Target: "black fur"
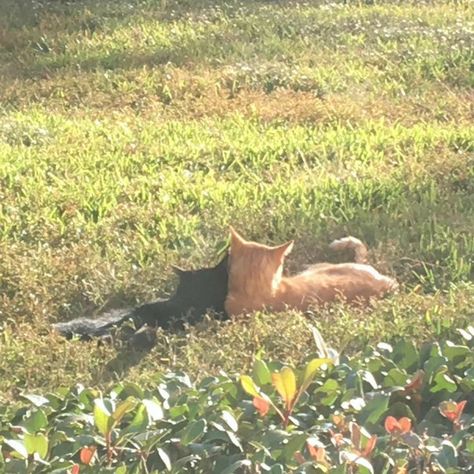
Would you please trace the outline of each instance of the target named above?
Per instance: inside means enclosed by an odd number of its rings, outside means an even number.
[[[227,293],[227,281],[228,277],[227,256],[215,267],[189,271],[174,268],[179,278],[178,286],[174,295],[168,299],[161,299],[135,308],[110,311],[94,319],[88,318],[78,318],[68,322],[53,324],[54,329],[67,338],[71,338],[76,335],[85,340],[110,334],[111,329],[120,325],[130,319],[137,328],[145,325],[170,329],[182,328],[185,322],[193,324],[201,320],[208,310],[221,314],[225,317],[224,303]]]

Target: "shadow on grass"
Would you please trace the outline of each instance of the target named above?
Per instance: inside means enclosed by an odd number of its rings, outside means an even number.
[[[46,2],[40,10],[22,7],[26,0],[22,0],[19,6],[15,6],[14,0],[4,0],[11,3],[11,12],[8,17],[13,19],[3,20],[4,33],[0,35],[0,45],[6,51],[10,50],[11,64],[1,74],[10,80],[44,77],[49,77],[57,72],[63,74],[65,70],[69,69],[77,73],[83,72],[132,69],[148,66],[161,66],[169,64],[179,67],[189,63],[218,62],[230,57],[236,52],[241,59],[246,59],[248,54],[235,46],[236,41],[215,33],[215,22],[208,20],[199,24],[205,28],[203,38],[202,27],[199,37],[194,34],[184,39],[179,35],[174,38],[166,38],[171,44],[159,47],[154,51],[142,52],[139,48],[124,50],[123,45],[118,44],[115,51],[83,57],[71,57],[67,48],[66,39],[72,35],[82,35],[86,38],[91,38],[96,33],[102,31],[107,32],[129,26],[133,35],[132,23],[140,24],[145,20],[155,19],[162,24],[175,22],[194,14],[203,16],[207,7],[218,8],[219,14],[230,18],[237,5],[203,0],[195,2],[186,0],[157,3],[143,9],[139,2],[135,6],[128,1],[106,2],[91,2],[87,1],[71,3],[53,2]],[[253,2],[245,1],[243,6],[249,10],[260,9],[266,2]],[[256,48],[261,42],[253,38],[253,34],[245,33],[251,36],[242,39],[245,44],[253,44]],[[270,2],[274,5],[284,6],[285,2]],[[18,62],[18,52],[23,58]],[[0,33],[2,33],[2,25],[0,21]],[[262,43],[263,52],[267,49]]]
[[[143,359],[147,356],[151,349],[151,348],[145,350],[129,349],[122,351],[113,359],[107,363],[103,373],[103,377],[102,379],[105,383],[119,380],[126,376],[130,369],[140,364]]]
[[[79,72],[88,72],[131,69],[136,69],[145,66],[163,66],[169,64],[179,67],[184,65],[192,61],[202,61],[205,57],[209,58],[210,39],[210,37],[198,39],[192,39],[182,42],[177,41],[168,47],[160,47],[152,52],[141,52],[132,50],[128,51],[113,51],[107,55],[99,54],[93,55],[80,60],[71,60],[71,58],[65,57],[49,62],[38,63],[33,66],[33,73],[41,74],[45,71],[49,73],[54,72],[62,72],[64,67],[71,66]]]
[[[145,66],[154,67],[169,65],[180,67],[196,63],[219,61],[225,56],[232,55],[232,51],[225,51],[221,49],[221,40],[210,35],[209,36],[181,41],[177,39],[174,43],[166,47],[157,47],[156,51],[144,52],[133,50],[125,51],[121,50],[109,52],[108,54],[93,54],[88,57],[80,58],[69,57],[67,53],[60,53],[51,59],[49,51],[40,52],[40,48],[49,48],[40,41],[31,47],[39,52],[35,55],[30,55],[31,62],[24,61],[20,63],[12,59],[9,63],[8,67],[2,68],[3,79],[13,82],[17,80],[44,78],[51,79],[55,76],[62,76],[67,72],[73,72],[77,78],[82,73],[131,70],[140,69]]]
[[[156,344],[156,329],[144,326],[134,333],[130,333],[130,328],[126,328],[125,331],[120,331],[123,338],[123,333],[129,333],[122,350],[117,354],[115,358],[111,360],[106,364],[104,372],[104,381],[108,382],[122,378],[126,375],[131,368],[139,364],[148,354]]]

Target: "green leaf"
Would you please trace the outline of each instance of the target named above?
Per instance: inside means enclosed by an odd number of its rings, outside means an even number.
[[[323,405],[329,406],[335,402],[340,393],[340,389],[339,384],[336,380],[332,379],[328,379],[322,386],[315,391],[317,393],[321,393],[326,395],[320,400]]]
[[[396,403],[391,404],[389,409],[387,413],[387,415],[391,415],[398,419],[402,417],[406,417],[411,419],[412,420],[416,420],[416,416],[414,414],[412,410],[407,404],[400,401],[394,402]]]
[[[271,382],[271,373],[266,363],[260,359],[256,359],[253,366],[253,375],[257,382],[260,386],[270,384]]]
[[[251,462],[250,460],[246,459],[242,460],[240,460],[236,462],[235,462],[222,471],[221,472],[220,474],[231,474],[244,467],[250,467],[252,463]]]
[[[430,388],[431,393],[435,393],[444,390],[448,391],[450,393],[454,393],[457,389],[457,385],[444,371],[440,371],[435,375],[434,380],[435,386]]]
[[[29,454],[37,453],[42,459],[46,458],[48,451],[48,441],[46,437],[42,434],[35,435],[26,433],[24,437],[24,444],[26,449]]]
[[[448,362],[446,357],[439,356],[434,356],[427,360],[424,365],[424,369],[426,376],[427,381],[432,384],[432,378],[434,374],[442,368],[447,369],[446,363]]]
[[[469,342],[470,341],[474,338],[474,328],[472,327],[468,327],[467,330],[465,330],[461,328],[457,329],[457,330],[465,340]]]
[[[327,379],[322,386],[317,389],[316,392],[329,393],[331,393],[335,391],[339,391],[340,386],[337,380],[331,379]]]
[[[169,413],[172,418],[177,418],[183,415],[188,412],[188,408],[187,405],[176,405],[178,406],[174,406],[169,409]]]
[[[228,411],[223,411],[221,417],[232,431],[236,432],[238,428],[238,424],[234,416]]]
[[[406,385],[408,378],[407,373],[403,370],[396,368],[391,368],[388,372],[384,379],[383,384],[384,387],[393,387],[400,386],[402,387]]]
[[[147,427],[148,423],[148,417],[146,409],[144,405],[140,404],[130,425],[126,428],[126,432],[141,432]]]
[[[185,446],[201,437],[204,433],[206,428],[206,420],[201,419],[194,422],[192,422],[185,428],[181,437],[181,443]]]
[[[467,369],[464,374],[465,375],[464,379],[462,379],[465,383],[467,385],[471,387],[474,385],[474,367]],[[474,386],[473,389],[474,391]]]
[[[286,461],[292,461],[294,456],[295,452],[300,451],[304,445],[307,439],[307,434],[303,433],[293,434],[289,439],[288,442],[284,447],[282,453]]]
[[[144,398],[144,392],[142,388],[137,384],[135,383],[128,382],[124,384],[123,385],[123,389],[121,394],[120,394],[122,399],[123,398],[123,394],[134,397],[140,399]]]
[[[94,418],[95,424],[100,433],[105,436],[109,433],[114,423],[114,420],[112,416],[113,406],[110,400],[105,400],[101,398],[94,400]]]
[[[241,385],[245,392],[254,397],[260,397],[259,391],[257,387],[251,377],[247,375],[243,375],[240,377]]]
[[[268,474],[284,474],[286,473],[285,466],[281,465],[283,464],[277,463],[279,464],[273,464],[268,472],[270,473]]]
[[[374,474],[373,465],[366,459],[357,454],[347,451],[341,451],[341,460],[349,464],[353,464],[357,465],[359,469],[357,473],[363,474],[365,473]]]
[[[423,441],[422,440],[417,434],[412,431],[410,431],[410,432],[402,434],[401,437],[402,442],[408,446],[413,449],[422,449],[423,445]]]
[[[125,400],[119,403],[116,408],[112,414],[113,419],[117,423],[119,423],[125,414],[131,411],[135,407],[137,403],[133,398],[130,397]]]
[[[175,472],[180,472],[179,469],[185,466],[189,463],[195,460],[200,460],[199,456],[192,454],[194,455],[189,455],[174,461],[173,462],[172,466]]]
[[[163,419],[164,415],[163,411],[160,404],[154,400],[150,399],[143,399],[142,402],[146,409],[150,422],[152,422]]]
[[[418,351],[412,342],[405,340],[401,340],[394,348],[392,355],[393,360],[400,368],[405,369],[414,369],[418,368],[419,362],[419,355]]]
[[[28,458],[28,452],[23,441],[12,439],[14,440],[5,439],[3,442],[9,446],[24,459]]]
[[[358,459],[353,462],[358,466],[358,474],[366,474],[364,473],[370,474],[374,474],[373,466],[372,465],[369,460],[366,459],[362,457],[359,457]]]
[[[262,433],[262,435],[258,441],[271,450],[277,447],[284,447],[289,437],[289,433],[281,429],[273,429]]]
[[[44,412],[40,409],[33,412],[28,418],[24,420],[23,425],[29,433],[35,433],[39,431],[48,425],[48,421],[46,416]]]
[[[340,354],[334,349],[328,347],[323,338],[321,334],[317,328],[309,324],[318,353],[321,358],[326,358],[332,360],[334,364],[338,365],[339,363]]]
[[[442,349],[443,354],[447,357],[449,361],[451,361],[456,358],[465,356],[471,352],[469,348],[466,346],[460,345],[456,345],[449,341],[447,341]]]
[[[378,384],[374,377],[372,373],[366,370],[361,370],[363,371],[359,371],[360,376],[362,380],[370,385],[372,389],[376,390],[378,388]]]
[[[28,400],[34,405],[38,407],[43,406],[41,405],[49,404],[49,400],[45,397],[33,394],[22,394],[21,397],[26,399]]]
[[[284,401],[288,410],[290,408],[296,394],[296,378],[294,373],[291,368],[285,367],[280,372],[272,373],[272,381],[274,386]]]
[[[240,451],[243,452],[243,448],[239,439],[236,435],[236,434],[230,431],[226,431],[226,434],[232,444],[238,448],[239,448]]]
[[[470,436],[465,438],[466,447],[466,451],[470,453],[470,454],[474,454],[474,436],[472,435]]]
[[[454,468],[458,467],[458,455],[456,449],[450,441],[444,440],[442,444],[440,453],[437,455],[437,459],[441,466],[446,469],[450,468]]]
[[[158,454],[165,466],[168,471],[171,471],[172,467],[169,455],[166,452],[166,451],[161,448],[158,448],[157,451]]]
[[[387,410],[389,401],[389,396],[385,394],[376,394],[373,398],[369,400],[360,412],[358,418],[361,425],[365,425],[366,423],[370,423],[375,424],[379,422],[381,418]]]
[[[332,364],[332,360],[328,358],[318,358],[310,361],[306,366],[303,378],[303,385],[304,389],[303,390],[307,388],[307,387],[311,382],[315,376],[317,372],[323,365],[327,365]]]
[[[68,437],[64,431],[55,431],[53,432],[49,432],[49,443],[51,448],[52,448],[65,442],[68,441]]]

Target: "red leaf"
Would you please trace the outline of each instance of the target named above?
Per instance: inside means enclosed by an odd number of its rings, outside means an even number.
[[[388,416],[385,421],[384,425],[387,432],[391,434],[401,434],[408,433],[411,429],[411,421],[408,417],[403,417],[398,420],[392,416]]]
[[[339,431],[344,431],[346,427],[345,417],[342,415],[332,415],[331,419],[334,424]]]
[[[89,446],[91,447],[85,446],[87,447],[82,448],[80,452],[80,459],[83,464],[89,465],[96,451],[96,446]]]
[[[324,462],[326,457],[326,453],[324,447],[318,447],[314,446],[309,443],[307,443],[307,445],[308,451],[313,460],[319,462]]]
[[[371,436],[367,442],[364,451],[363,449],[362,455],[367,458],[370,457],[370,456],[374,449],[377,441],[377,436],[373,435],[375,436]]]
[[[459,421],[462,414],[467,401],[463,400],[462,402],[456,403],[452,401],[447,401],[440,403],[439,410],[441,414],[453,423]]]
[[[406,392],[416,392],[420,390],[422,386],[424,378],[424,374],[425,375],[423,370],[418,370],[420,371],[417,371],[414,377],[409,384],[407,384],[404,388]]]
[[[254,406],[262,417],[266,415],[268,413],[270,406],[269,402],[259,397],[254,397],[253,400],[253,404]]]
[[[360,426],[356,423],[354,422],[350,422],[349,425],[349,429],[351,436],[351,441],[354,447],[358,449],[360,448],[361,434],[361,430]]]
[[[456,415],[457,415],[456,419],[459,420],[463,412],[465,406],[467,402],[467,400],[464,400],[458,403],[457,404]]]
[[[392,416],[388,416],[385,420],[384,426],[386,430],[388,433],[392,433],[396,431],[395,430],[399,429],[399,424],[397,420]]]
[[[304,457],[300,451],[298,451],[294,453],[294,458],[299,465],[304,464],[306,461]]]
[[[457,404],[455,402],[451,401],[445,401],[440,403],[439,408],[440,413],[445,417],[451,421],[454,421],[456,417]]]
[[[78,464],[76,464],[72,467],[71,472],[71,474],[79,474],[80,470],[80,468]]]
[[[403,417],[398,420],[402,434],[407,433],[411,431],[412,423],[410,419],[406,417]]]

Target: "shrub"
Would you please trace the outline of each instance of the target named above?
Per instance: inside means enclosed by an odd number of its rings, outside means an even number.
[[[44,395],[22,395],[27,404],[0,408],[1,468],[6,472],[69,472],[78,473],[107,472],[192,472],[196,473],[269,472],[388,472],[466,472],[474,467],[474,418],[472,414],[474,386],[474,327],[459,331],[466,341],[462,346],[450,342],[432,343],[417,347],[404,339],[393,347],[383,343],[368,349],[359,357],[340,357],[335,350],[328,349],[314,328],[316,349],[302,369],[287,367],[279,362],[265,362],[257,358],[251,375],[209,377],[194,385],[185,373],[172,373],[159,376],[155,387],[148,389],[126,382],[118,384],[107,394],[81,386]]]

